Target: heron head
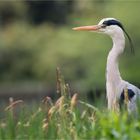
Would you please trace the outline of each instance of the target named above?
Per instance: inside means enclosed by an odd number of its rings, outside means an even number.
[[[101,20],[97,25],[83,26],[73,28],[73,30],[78,31],[90,31],[94,32],[103,33],[108,35],[112,37],[114,36],[118,36],[118,38],[121,34],[125,33],[128,38],[129,41],[131,46],[131,51],[135,51],[133,49],[133,45],[130,37],[126,31],[121,23],[121,22],[114,18],[105,18]]]
[[[73,28],[73,30],[80,31],[91,31],[96,32],[103,33],[107,34],[111,36],[114,34],[116,34],[116,32],[121,31],[125,30],[124,29],[123,26],[119,21],[114,18],[105,18],[101,20],[97,25],[85,26],[77,27]]]
[[[100,29],[96,32],[99,32],[107,34],[111,36],[113,36],[117,34],[118,35],[124,31],[124,27],[123,26],[119,21],[114,18],[105,18],[101,20],[98,24],[99,27],[100,25]]]

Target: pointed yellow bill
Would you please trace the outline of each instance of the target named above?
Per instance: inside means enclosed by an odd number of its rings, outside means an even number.
[[[83,26],[72,28],[73,30],[78,31],[96,31],[100,29],[102,27],[99,25],[92,25],[90,26]]]

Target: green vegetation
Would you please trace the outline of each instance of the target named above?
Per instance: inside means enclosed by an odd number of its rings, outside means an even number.
[[[42,101],[29,104],[26,101],[18,100],[13,101],[11,98],[8,107],[6,104],[4,110],[3,107],[5,103],[1,102],[0,125],[0,139],[5,140],[10,139],[19,140],[28,139],[37,140],[46,139],[79,140],[83,139],[94,140],[110,140],[114,139],[125,140],[139,140],[140,136],[140,113],[138,113],[138,117],[128,116],[125,112],[118,114],[107,111],[105,101],[106,101],[104,89],[105,89],[105,77],[106,57],[112,45],[110,38],[104,35],[88,32],[76,32],[71,29],[76,26],[97,24],[102,18],[109,17],[113,17],[120,20],[131,37],[133,41],[135,49],[135,55],[131,55],[128,42],[126,39],[126,48],[125,52],[120,60],[120,70],[123,78],[140,87],[140,67],[139,63],[140,57],[139,53],[140,49],[139,45],[140,43],[139,35],[140,23],[139,25],[140,17],[139,15],[140,1],[120,0],[58,0],[34,1],[22,0],[20,1],[1,1],[0,4],[0,91],[2,94],[8,92],[4,89],[10,90],[12,94],[19,85],[23,85],[22,91],[25,86],[25,93],[30,87],[32,93],[32,87],[36,87],[35,90],[41,87],[40,85],[45,85],[46,89],[49,89],[51,93],[54,92],[56,83],[55,70],[57,66],[61,67],[66,79],[70,84],[71,90],[70,90],[69,85],[65,83],[58,69],[57,73],[57,92],[53,100],[49,97],[42,99]],[[86,100],[87,92],[92,94],[90,98]],[[17,90],[18,94],[20,98],[20,90]],[[89,99],[93,99],[91,103],[89,103]],[[55,101],[57,95],[59,98]],[[8,97],[14,96],[10,94]],[[76,93],[71,91],[78,91]],[[39,91],[37,95],[41,94]]]
[[[71,12],[66,12],[65,17],[66,23],[59,24],[53,20],[52,22],[50,18],[45,17],[43,21],[39,24],[33,24],[38,16],[43,16],[42,12],[38,15],[37,10],[29,11],[34,7],[28,8],[33,5],[25,2],[9,2],[13,10],[13,16],[9,22],[8,18],[1,26],[0,39],[0,53],[1,57],[0,64],[0,82],[12,82],[10,83],[26,81],[41,81],[48,85],[55,87],[55,69],[57,66],[61,67],[66,79],[70,83],[73,88],[78,90],[82,93],[86,93],[90,90],[103,89],[105,88],[105,68],[107,55],[112,45],[111,40],[109,37],[100,34],[87,32],[76,32],[72,31],[72,27],[83,25],[97,24],[99,20],[105,17],[115,17],[121,21],[132,38],[134,45],[136,54],[133,56],[130,52],[128,41],[126,39],[126,51],[120,61],[120,70],[123,78],[139,86],[139,71],[140,67],[139,62],[140,57],[139,53],[139,21],[139,16],[136,16],[139,11],[140,2],[132,1],[125,2],[125,1],[93,1],[89,0],[85,1],[74,0],[72,4],[65,4],[69,1],[58,1],[52,5],[59,8],[63,4],[71,9]],[[7,3],[0,3],[1,7],[1,17],[5,17],[4,9],[7,9]],[[60,16],[52,10],[51,11],[57,22],[58,16],[62,21],[63,16]],[[63,13],[64,8],[61,8],[60,12]],[[39,1],[33,4],[39,5]],[[47,1],[44,5],[47,7],[48,3]],[[46,10],[44,14],[48,14]]]
[[[65,83],[58,68],[57,83],[57,94],[61,95],[57,101],[53,102],[50,97],[45,97],[42,101],[38,107],[37,106],[31,109],[27,107],[27,105],[21,100],[14,101],[10,98],[10,105],[5,108],[4,117],[1,117],[0,124],[0,139],[4,140],[8,139],[12,140],[12,139],[16,140],[28,139],[32,140],[37,139],[43,139],[41,140],[49,139],[72,140],[70,139],[77,140],[86,139],[91,140],[89,139],[111,140],[115,140],[119,139],[124,140],[139,140],[140,134],[140,126],[139,117],[136,118],[132,116],[129,116],[124,112],[120,114],[113,112],[109,112],[105,109],[99,110],[94,106],[82,101],[78,99],[78,94],[76,93],[72,95],[71,94],[68,84]]]

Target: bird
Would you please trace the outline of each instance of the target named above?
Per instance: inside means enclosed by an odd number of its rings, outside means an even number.
[[[133,112],[137,112],[138,104],[137,105],[137,100],[140,95],[140,89],[134,85],[122,79],[119,69],[119,59],[120,55],[124,52],[125,46],[125,36],[128,37],[131,47],[131,51],[134,52],[133,44],[131,39],[129,35],[126,31],[124,27],[120,21],[114,18],[102,18],[97,25],[83,26],[71,28],[76,31],[89,31],[93,32],[102,33],[110,36],[112,40],[113,45],[110,51],[109,52],[107,59],[106,68],[106,89],[107,103],[108,109],[112,111],[117,110],[119,110],[120,111],[122,104],[126,103],[127,110],[129,114],[132,114]]]

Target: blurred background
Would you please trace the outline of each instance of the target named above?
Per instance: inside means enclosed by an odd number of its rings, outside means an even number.
[[[108,36],[89,32],[78,32],[72,31],[72,27],[84,25],[88,25],[97,24],[102,18],[109,17],[113,17],[118,19],[121,21],[132,38],[135,49],[135,55],[131,54],[128,41],[127,40],[125,53],[123,55],[120,60],[120,70],[123,78],[140,87],[140,54],[140,38],[139,40],[140,32],[140,15],[139,17],[140,0],[60,0],[32,1],[26,0],[12,1],[4,1],[0,1],[0,99],[7,101],[9,97],[13,97],[16,99],[22,99],[30,101],[33,100],[39,100],[46,96],[56,97],[56,68],[59,67],[65,79],[66,83],[69,83],[72,93],[76,92],[80,94],[81,97],[87,97],[93,100],[96,97],[105,96],[105,74],[106,60],[108,53],[111,48],[112,44],[111,40]]]

